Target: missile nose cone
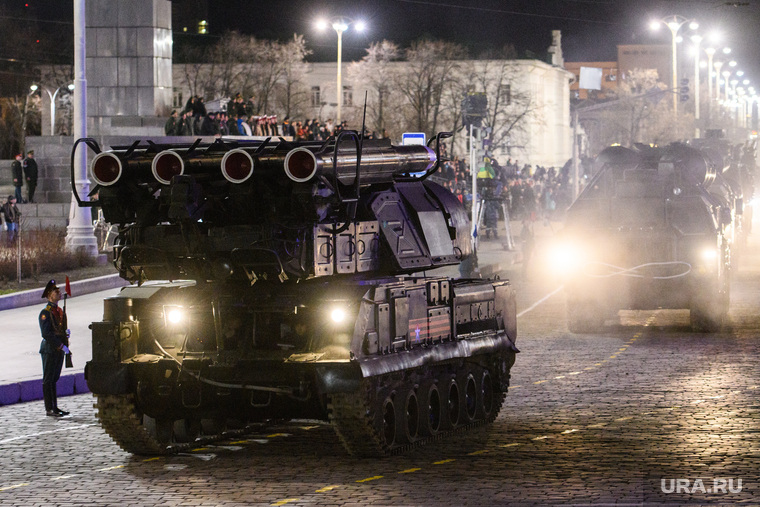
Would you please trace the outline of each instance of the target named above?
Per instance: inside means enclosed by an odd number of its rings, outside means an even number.
[[[317,161],[315,156],[312,152],[305,148],[296,148],[287,153],[284,164],[286,175],[292,180],[299,183],[309,181],[315,175],[317,168]]]
[[[102,186],[109,186],[117,182],[120,178],[122,174],[122,164],[120,159],[112,153],[106,152],[101,152],[94,157],[92,162],[91,171],[93,179],[96,183]]]
[[[184,162],[179,154],[172,150],[165,150],[157,155],[152,162],[152,173],[157,181],[165,185],[170,184],[172,177],[183,174],[184,172]]]
[[[230,182],[239,184],[247,180],[253,174],[254,166],[253,158],[246,152],[240,149],[234,149],[224,154],[221,163],[222,175]]]

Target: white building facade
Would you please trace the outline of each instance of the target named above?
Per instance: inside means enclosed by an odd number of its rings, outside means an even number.
[[[531,105],[530,115],[524,119],[523,127],[514,133],[507,146],[494,147],[493,154],[499,162],[504,163],[508,157],[525,164],[553,167],[563,166],[572,155],[572,136],[569,86],[574,75],[560,67],[537,60],[515,60],[508,62],[514,74],[509,82],[514,94],[529,98]],[[293,118],[300,120],[315,118],[323,122],[337,117],[337,67],[335,63],[309,63],[303,82],[307,96],[304,118]],[[350,62],[342,65],[342,99],[341,118],[350,120],[350,127],[359,129],[365,93],[357,83],[352,80],[349,70]],[[174,107],[182,107],[191,93],[190,87],[186,86],[183,65],[174,64]],[[457,144],[452,152],[463,156],[467,151],[466,136],[463,132],[457,135]],[[475,61],[475,65],[493,65],[494,62],[483,62]],[[447,130],[454,126],[439,125],[439,130]],[[393,62],[393,66],[403,66],[406,62]],[[375,99],[371,92],[367,97],[370,103]],[[222,97],[207,97],[209,103]],[[399,143],[401,139],[393,139],[393,143]],[[278,114],[276,110],[266,114]],[[282,120],[281,112],[277,120]]]

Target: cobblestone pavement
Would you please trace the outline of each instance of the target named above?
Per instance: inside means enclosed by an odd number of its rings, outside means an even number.
[[[72,416],[59,421],[44,417],[41,402],[0,407],[0,505],[405,505],[686,504],[760,504],[760,311],[760,269],[744,266],[734,279],[730,329],[720,334],[694,334],[688,329],[688,312],[623,312],[620,324],[609,325],[602,335],[573,335],[564,326],[564,296],[550,280],[522,280],[519,273],[510,273],[519,292],[520,353],[513,371],[513,386],[495,424],[450,437],[407,454],[379,460],[349,458],[328,425],[305,420],[276,426],[221,444],[166,458],[134,457],[119,450],[96,424],[89,394],[63,399]]]

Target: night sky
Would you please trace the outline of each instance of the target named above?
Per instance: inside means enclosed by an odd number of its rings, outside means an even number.
[[[560,29],[563,35],[563,50],[566,61],[583,61],[616,60],[616,44],[642,43],[671,43],[670,32],[664,27],[656,34],[649,29],[649,20],[677,14],[699,21],[701,35],[716,30],[723,33],[723,43],[734,50],[734,57],[750,76],[760,76],[760,46],[760,0],[729,2],[714,0],[679,1],[675,0],[480,0],[338,0],[322,1],[280,0],[268,2],[257,0],[212,1],[214,12],[210,20],[212,30],[217,31],[221,26],[251,33],[261,37],[287,37],[295,32],[304,34],[317,59],[335,59],[335,32],[322,34],[313,29],[313,20],[321,15],[342,15],[365,20],[369,29],[365,35],[344,33],[345,58],[360,58],[369,42],[387,39],[404,45],[423,35],[464,43],[475,54],[487,48],[513,44],[522,56],[528,51],[540,56],[544,54],[551,41],[551,30]]]
[[[719,0],[457,0],[209,0],[211,12],[209,16],[210,39],[230,28],[264,38],[286,39],[297,33],[304,35],[312,52],[311,61],[330,61],[335,59],[336,37],[334,30],[319,34],[313,24],[316,17],[341,15],[366,21],[369,30],[363,34],[347,32],[343,36],[345,60],[359,59],[370,42],[388,39],[403,46],[422,36],[451,40],[466,45],[474,55],[488,49],[513,44],[522,56],[542,57],[551,41],[551,29],[562,30],[565,61],[608,61],[616,59],[616,44],[670,43],[670,32],[663,27],[657,34],[649,29],[649,20],[677,14],[699,20],[702,36],[714,29],[723,33],[723,43],[734,50],[733,56],[754,84],[760,84],[760,0],[723,1]],[[71,0],[0,0],[0,4],[19,6],[30,3],[29,13],[37,16],[63,20],[71,11]],[[193,0],[178,0],[176,4],[193,3]]]

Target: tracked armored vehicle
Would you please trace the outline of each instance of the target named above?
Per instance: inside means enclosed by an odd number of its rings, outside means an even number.
[[[566,224],[554,253],[554,263],[564,273],[569,331],[580,333],[599,331],[607,319],[615,319],[619,310],[690,309],[690,325],[698,331],[716,331],[723,325],[729,306],[731,259],[731,240],[737,215],[742,213],[741,198],[722,175],[730,163],[715,150],[702,150],[683,144],[673,144],[662,148],[639,146],[635,149],[612,147],[601,152],[595,163],[595,175],[567,212]]]
[[[113,261],[120,275],[132,284],[104,302],[104,320],[92,324],[93,357],[84,371],[103,427],[121,448],[136,454],[164,454],[225,435],[225,430],[275,420],[316,418],[329,421],[350,454],[376,456],[399,452],[450,432],[493,421],[505,398],[516,351],[515,297],[509,282],[424,275],[431,269],[459,264],[472,254],[468,219],[459,201],[446,189],[426,179],[439,168],[441,133],[427,146],[393,146],[388,140],[366,140],[348,130],[323,143],[264,140],[163,145],[140,142],[103,152],[93,139],[78,139],[72,152],[72,181],[74,177],[74,152],[85,145],[94,153],[89,170],[96,185],[84,200],[73,189],[80,206],[100,206],[107,222],[118,225]]]

